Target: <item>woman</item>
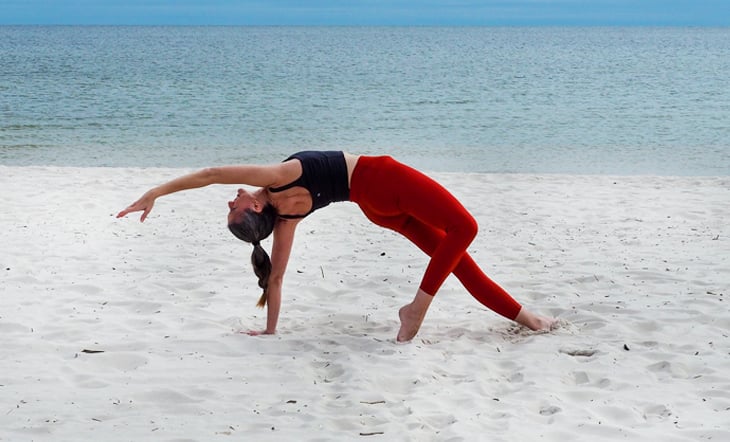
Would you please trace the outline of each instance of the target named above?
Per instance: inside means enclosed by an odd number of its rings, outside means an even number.
[[[399,310],[400,326],[396,341],[410,341],[417,333],[435,294],[449,274],[453,273],[479,302],[501,315],[534,330],[550,329],[555,323],[554,319],[536,315],[525,309],[506,292],[486,276],[465,250],[477,233],[477,222],[445,188],[423,174],[386,156],[373,157],[353,155],[338,151],[307,151],[294,154],[282,163],[271,165],[245,165],[208,168],[176,179],[149,190],[137,201],[119,213],[117,218],[142,210],[141,221],[145,221],[157,197],[180,191],[215,184],[243,184],[260,188],[252,193],[239,188],[236,198],[229,203],[228,227],[236,237],[253,245],[252,263],[263,293],[258,306],[268,304],[266,329],[259,331],[250,331],[251,335],[275,333],[279,316],[283,278],[290,255],[297,224],[310,213],[335,201],[352,201],[358,204],[366,216],[374,223],[401,233],[431,257],[414,300]],[[259,243],[273,232],[273,244],[270,258]]]

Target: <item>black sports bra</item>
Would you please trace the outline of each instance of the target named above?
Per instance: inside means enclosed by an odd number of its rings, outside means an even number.
[[[346,160],[342,151],[302,151],[292,155],[283,161],[295,159],[300,161],[302,168],[302,175],[291,183],[275,188],[270,186],[269,191],[274,193],[279,192],[295,187],[303,187],[309,192],[312,199],[312,208],[305,214],[279,214],[279,217],[287,219],[302,219],[316,210],[326,206],[332,202],[349,201],[349,186]]]

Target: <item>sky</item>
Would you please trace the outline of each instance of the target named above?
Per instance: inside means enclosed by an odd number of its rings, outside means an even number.
[[[0,0],[0,25],[37,24],[104,25],[425,25],[477,26],[730,26],[730,0],[338,0]]]

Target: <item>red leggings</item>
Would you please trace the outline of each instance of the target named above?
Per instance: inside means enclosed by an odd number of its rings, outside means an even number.
[[[476,221],[455,197],[439,184],[415,169],[400,163],[388,156],[372,157],[360,156],[351,179],[350,199],[359,205],[366,216],[374,223],[401,233],[431,257],[420,286],[423,291],[434,296],[449,274],[453,273],[470,293],[480,303],[506,318],[515,319],[522,307],[503,289],[487,277],[466,251],[468,246],[476,235],[478,228]]]

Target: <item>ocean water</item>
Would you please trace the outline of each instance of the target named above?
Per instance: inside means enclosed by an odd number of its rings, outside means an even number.
[[[390,154],[420,168],[435,171],[695,175],[730,175],[730,28],[509,28],[469,27],[28,27],[0,27],[0,165],[143,166],[196,167],[227,163],[279,161],[293,151],[305,149],[339,149],[368,154]]]

